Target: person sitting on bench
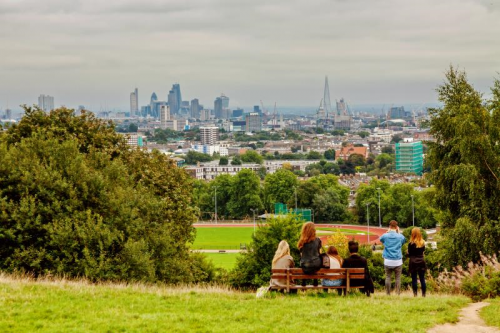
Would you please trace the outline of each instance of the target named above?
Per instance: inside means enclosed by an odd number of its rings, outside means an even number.
[[[339,255],[337,249],[333,246],[329,246],[326,253],[329,259],[330,264],[329,267],[331,269],[338,269],[342,267],[342,264],[343,260]],[[343,279],[324,279],[322,280],[322,284],[323,286],[332,287],[337,287],[342,285],[343,281]]]
[[[279,244],[272,261],[272,269],[281,269],[294,268],[294,258],[290,255],[290,251],[289,244],[283,239]],[[286,279],[271,279],[270,285],[272,286],[286,287]]]
[[[374,288],[372,279],[368,269],[367,260],[363,257],[358,254],[359,248],[359,244],[355,241],[348,241],[348,247],[350,254],[351,254],[349,258],[345,259],[342,265],[342,268],[365,268],[365,280],[351,280],[351,286],[363,286],[365,287],[359,290],[364,293],[369,297],[370,293],[374,293]]]
[[[305,275],[311,275],[317,272],[322,266],[322,261],[320,257],[320,251],[322,248],[322,244],[320,239],[316,237],[316,232],[315,227],[313,222],[306,222],[302,227],[301,234],[297,246],[301,254],[300,265]],[[314,286],[318,286],[318,280],[314,278]],[[306,280],[302,280],[302,285],[305,286]]]

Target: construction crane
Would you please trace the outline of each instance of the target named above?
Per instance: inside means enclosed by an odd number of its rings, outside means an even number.
[[[262,113],[267,116],[268,114],[267,110],[264,108],[264,105],[262,100],[260,100],[260,102],[262,109]]]

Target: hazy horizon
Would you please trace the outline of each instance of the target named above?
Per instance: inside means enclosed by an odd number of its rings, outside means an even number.
[[[500,6],[492,1],[476,0],[411,1],[391,0],[372,1],[364,0],[272,1],[190,0],[110,0],[106,1],[30,0],[0,0],[0,19],[2,23],[0,34],[0,109],[10,108],[18,112],[20,104],[35,104],[40,93],[54,96],[56,106],[63,105],[74,108],[81,104],[92,110],[106,109],[129,110],[129,93],[138,87],[140,105],[147,104],[152,93],[156,92],[159,100],[165,100],[173,83],[180,82],[183,101],[198,98],[205,108],[213,108],[214,98],[224,92],[230,99],[230,107],[258,105],[261,99],[270,110],[276,101],[278,105],[317,107],[322,97],[325,74],[329,77],[331,100],[344,98],[352,105],[377,104],[396,105],[433,103],[437,101],[435,89],[444,79],[444,73],[452,64],[466,70],[470,79],[478,90],[486,93],[500,70]]]

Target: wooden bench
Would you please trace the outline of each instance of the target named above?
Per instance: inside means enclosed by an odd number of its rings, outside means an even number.
[[[321,289],[345,289],[344,295],[352,289],[355,288],[364,288],[364,285],[360,286],[351,286],[351,280],[363,280],[365,277],[365,272],[364,268],[351,268],[329,269],[321,269],[315,273],[310,275],[304,274],[301,268],[289,268],[287,269],[272,269],[272,273],[271,278],[274,279],[286,280],[286,285],[282,286],[271,286],[271,290],[286,290],[287,293],[294,289],[300,290]],[[303,286],[291,282],[294,280],[302,280],[304,279],[343,279],[344,281],[343,286],[336,286],[332,287],[322,286],[320,280],[318,286],[309,285]]]

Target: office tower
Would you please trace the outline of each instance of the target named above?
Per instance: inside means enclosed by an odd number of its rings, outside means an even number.
[[[205,121],[210,120],[211,116],[211,114],[210,110],[206,109],[202,109],[200,112],[200,119],[201,121]]]
[[[348,115],[347,108],[347,106],[343,98],[341,98],[340,101],[336,102],[337,111],[337,115]]]
[[[254,112],[246,115],[245,119],[246,121],[246,132],[258,132],[262,130],[262,125],[261,118],[260,114]]]
[[[229,98],[223,94],[221,96],[216,98],[214,102],[214,108],[215,118],[223,119],[227,119],[231,117],[231,112],[228,107],[229,107]]]
[[[8,120],[12,119],[12,113],[11,109],[8,109],[8,107],[5,111],[6,119]]]
[[[138,90],[139,89],[135,88],[134,92],[130,93],[130,117],[135,116],[139,114],[139,109],[138,94]]]
[[[219,138],[219,128],[217,127],[200,127],[200,136],[202,145],[215,145]]]
[[[223,94],[221,94],[221,97],[220,97],[222,101],[222,108],[223,108],[227,109],[229,106],[229,98]]]
[[[170,106],[166,105],[161,105],[160,108],[160,124],[161,128],[166,129],[167,127],[167,121],[169,121],[171,117],[170,112]]]
[[[403,106],[399,107],[391,107],[390,112],[389,110],[390,118],[391,119],[401,119],[405,117],[405,111]]]
[[[329,77],[325,76],[324,92],[323,103],[324,111],[325,109],[326,118],[329,118],[331,115],[332,111],[331,104],[329,87],[328,78]]]
[[[222,110],[222,99],[219,97],[217,97],[214,102],[214,112],[215,118],[221,118]]]
[[[180,85],[178,84],[173,84],[172,88],[169,92],[168,99],[167,99],[171,114],[178,114],[181,108],[182,99],[181,96]]]
[[[242,117],[243,115],[244,110],[240,108],[238,108],[232,111],[232,117],[235,118]]]
[[[195,98],[196,99],[191,100],[190,117],[192,118],[199,119],[200,117],[200,109],[199,100]]]
[[[396,170],[400,172],[414,173],[421,176],[423,169],[423,146],[421,141],[414,142],[411,140],[406,140],[405,138],[404,142],[396,143]]]
[[[48,112],[49,112],[54,109],[54,97],[47,95],[43,95],[43,94],[38,97],[38,105],[43,111]]]

